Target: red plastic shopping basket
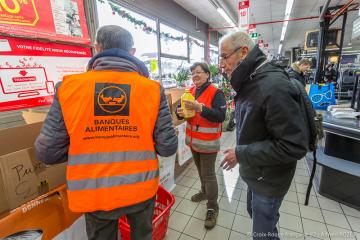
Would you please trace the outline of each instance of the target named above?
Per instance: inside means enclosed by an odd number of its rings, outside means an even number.
[[[167,230],[168,222],[170,214],[170,210],[174,203],[175,199],[171,193],[166,190],[161,186],[159,186],[157,193],[155,206],[154,210],[153,221],[153,240],[163,240],[166,234]],[[130,240],[130,227],[125,216],[123,216],[119,221],[119,229],[121,233],[121,240]]]

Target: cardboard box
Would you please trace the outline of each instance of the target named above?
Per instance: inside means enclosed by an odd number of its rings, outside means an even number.
[[[66,163],[57,165],[47,166],[36,160],[33,147],[35,140],[39,134],[43,123],[41,122],[36,122],[31,124],[27,124],[22,126],[0,130],[0,204],[0,213],[14,209],[44,193],[49,191],[60,185],[65,183],[66,179],[65,173],[66,169]]]
[[[63,185],[58,188],[31,201],[23,205],[4,217],[0,218],[0,239],[8,237],[13,239],[38,239],[47,240],[52,239],[61,233],[66,231],[82,214],[71,212],[68,208],[68,200],[66,190],[66,186]],[[66,238],[69,239],[84,239],[82,238]]]
[[[48,166],[37,160],[35,156],[34,148],[28,148],[23,150],[0,156],[0,168],[3,185],[5,197],[7,200],[7,205],[10,210],[14,209],[23,204],[65,183],[66,179],[66,163]]]
[[[185,90],[185,88],[175,88],[171,89],[166,89],[165,92],[166,94],[170,94],[171,96],[171,107],[170,107],[173,120],[175,126],[179,125],[185,121],[183,120],[178,120],[175,112],[176,112],[177,107],[180,103],[181,96],[184,94]]]

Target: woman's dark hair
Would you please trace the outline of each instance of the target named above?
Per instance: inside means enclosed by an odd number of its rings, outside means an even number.
[[[209,67],[209,65],[205,62],[195,62],[190,68],[191,73],[195,68],[199,66],[204,72],[209,74],[209,78],[206,80],[210,81],[209,80],[211,76],[211,73]]]

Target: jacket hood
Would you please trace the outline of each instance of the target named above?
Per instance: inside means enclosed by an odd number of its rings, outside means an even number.
[[[141,76],[149,77],[149,73],[144,63],[137,58],[131,55],[127,52],[120,49],[115,48],[111,49],[107,49],[95,55],[89,62],[87,66],[87,71],[94,70],[107,70],[122,71],[126,72],[127,71],[131,71],[138,72]]]
[[[302,74],[300,69],[298,65],[296,63],[292,63],[291,66],[292,70],[300,74]]]
[[[250,75],[254,72],[257,67],[266,60],[266,56],[265,55],[260,49],[257,44],[249,53],[243,61],[237,66],[233,72],[232,72],[230,81],[231,85],[236,92],[238,93],[240,90],[243,84],[250,79]]]

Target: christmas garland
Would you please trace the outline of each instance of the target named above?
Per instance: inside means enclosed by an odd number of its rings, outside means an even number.
[[[113,12],[112,13],[113,15],[117,14],[121,17],[126,19],[137,27],[141,27],[143,31],[147,33],[151,33],[155,34],[157,33],[156,29],[153,28],[147,25],[145,21],[139,20],[134,17],[129,13],[126,11],[121,9],[121,7],[110,1],[108,1],[109,4]],[[160,37],[163,38],[179,41],[185,41],[187,37],[181,36],[174,36],[169,33],[161,32],[160,33]],[[204,44],[202,44],[195,40],[190,38],[190,43],[194,43],[200,47],[204,47]],[[97,0],[101,3],[105,3],[105,0]]]

